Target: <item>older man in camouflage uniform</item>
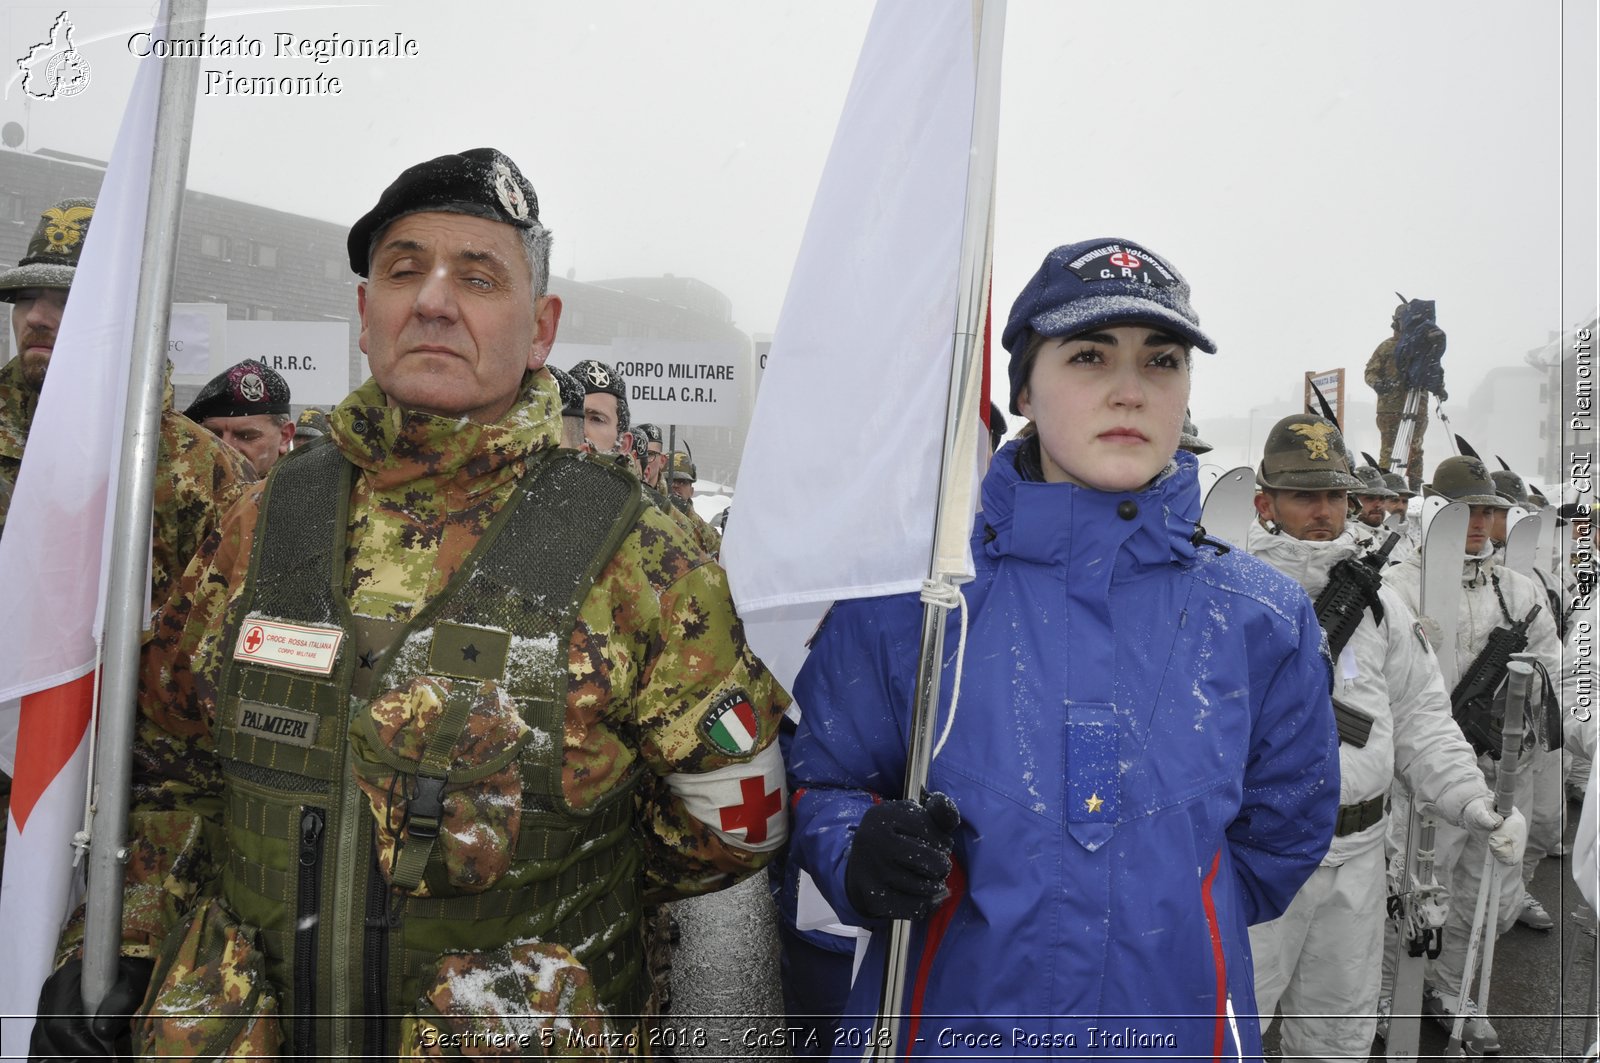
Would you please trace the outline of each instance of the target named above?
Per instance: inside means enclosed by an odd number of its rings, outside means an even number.
[[[289,453],[297,436],[297,425],[290,415],[290,387],[281,375],[258,359],[246,359],[219,373],[204,385],[184,414],[245,457],[259,477],[265,477],[276,462]]]
[[[773,738],[787,698],[746,646],[722,570],[615,464],[559,448],[559,391],[542,367],[555,338],[561,303],[545,292],[549,249],[532,186],[498,150],[480,149],[427,161],[402,173],[349,235],[366,351],[374,375],[330,414],[330,442],[291,454],[230,517],[187,572],[146,653],[123,951],[135,968],[124,981],[150,980],[131,1036],[140,1054],[381,1056],[647,1053],[649,1029],[628,1019],[648,1007],[640,915],[646,901],[718,890],[763,865],[785,838],[783,767]],[[81,1054],[115,1030],[62,1015],[41,1022],[45,1050]],[[46,987],[44,1003],[76,974],[70,959]]]
[[[0,536],[3,529],[73,279],[94,213],[94,199],[72,198],[45,209],[20,264],[0,274],[0,300],[9,303],[17,356],[0,368]],[[152,529],[151,602],[160,606],[186,564],[254,475],[242,458],[172,408],[173,391],[168,381],[162,409]],[[0,773],[0,863],[3,859],[10,780]],[[108,371],[125,372],[122,366],[107,366]]]

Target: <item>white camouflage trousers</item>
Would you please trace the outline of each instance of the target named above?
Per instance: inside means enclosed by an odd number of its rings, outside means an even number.
[[[1282,1005],[1281,1054],[1285,1060],[1367,1060],[1375,1032],[1385,918],[1385,853],[1380,845],[1356,856],[1341,866],[1319,866],[1280,918],[1248,928],[1256,975],[1256,999],[1263,1032],[1270,1026],[1275,1009]]]
[[[1436,839],[1441,882],[1447,882],[1449,893],[1449,915],[1443,931],[1441,955],[1427,965],[1427,982],[1452,1002],[1460,988],[1477,896],[1483,882],[1487,837],[1481,834],[1472,834],[1451,824],[1438,822]],[[1490,859],[1491,872],[1501,878],[1497,932],[1502,935],[1511,929],[1522,906],[1524,887],[1522,866],[1511,867]],[[1536,755],[1525,755],[1513,792],[1513,803],[1530,821],[1533,792],[1536,776],[1533,770]],[[1468,987],[1468,996],[1475,990],[1477,975],[1474,971],[1474,985]]]

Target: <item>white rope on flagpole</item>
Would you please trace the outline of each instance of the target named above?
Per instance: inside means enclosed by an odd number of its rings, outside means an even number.
[[[948,611],[953,608],[957,609],[959,617],[959,634],[956,654],[950,707],[943,728],[929,758],[935,761],[944,747],[952,731],[956,716],[961,688],[968,628],[968,618],[964,596],[956,585],[932,579],[922,582],[921,602]]]
[[[85,790],[81,830],[74,833],[71,843],[74,853],[72,865],[75,869],[88,856],[92,835],[93,802],[100,699],[100,671],[103,659],[103,638],[96,632],[89,720],[87,738],[88,769],[85,774]]]
[[[964,541],[971,517],[966,498],[958,500],[952,486],[968,471],[975,452],[960,446],[962,420],[974,416],[979,400],[976,383],[983,344],[979,334],[985,324],[992,237],[993,198],[999,122],[1000,72],[1006,9],[1005,0],[972,0],[974,90],[956,310],[935,526],[928,582],[952,587],[969,574],[953,572],[944,548],[948,541]],[[925,796],[942,675],[944,616],[936,604],[924,605],[913,713],[906,751],[905,799],[920,802]],[[894,920],[888,930],[879,1004],[865,1057],[884,1063],[901,1055],[899,1023],[904,1014],[911,933],[908,920]]]

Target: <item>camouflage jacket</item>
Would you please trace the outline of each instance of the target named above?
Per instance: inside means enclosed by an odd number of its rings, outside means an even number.
[[[1370,357],[1364,372],[1365,383],[1377,394],[1377,408],[1379,413],[1400,413],[1404,407],[1407,389],[1395,361],[1396,340],[1392,336],[1380,342]]]
[[[692,530],[695,540],[706,554],[714,558],[719,556],[721,545],[721,536],[695,511],[691,502],[674,495],[667,495],[668,499],[673,508],[682,515],[684,521]]]
[[[210,533],[220,525],[222,516],[256,478],[243,456],[173,409],[173,391],[170,381],[166,384],[161,419],[154,502],[151,581],[153,606],[163,603],[187,564]],[[22,381],[20,358],[0,367],[0,535],[4,528],[12,494],[39,399],[39,392]]]
[[[654,899],[719,890],[764,865],[786,834],[782,804],[761,824],[725,828],[716,788],[760,779],[782,799],[782,767],[774,740],[788,697],[747,647],[722,571],[662,507],[647,504],[584,598],[566,653],[567,695],[560,787],[570,808],[589,809],[614,790],[636,764],[648,769],[634,821],[645,845],[643,875]],[[124,953],[151,954],[203,899],[217,892],[224,782],[211,737],[220,687],[256,532],[262,493],[259,486],[247,493],[197,555],[157,620],[142,661],[129,872],[123,923]],[[373,382],[363,385],[330,415],[331,441],[358,469],[347,529],[346,591],[354,614],[403,621],[446,586],[516,486],[534,452],[558,442],[560,402],[553,381],[539,373],[500,423],[481,425],[393,409]],[[731,751],[711,726],[733,693],[743,693],[754,712],[754,733]],[[69,929],[63,949],[76,947],[77,934]]]

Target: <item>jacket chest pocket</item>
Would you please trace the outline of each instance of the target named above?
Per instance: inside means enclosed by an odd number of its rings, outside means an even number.
[[[379,865],[393,887],[414,896],[480,892],[490,888],[510,870],[523,818],[523,776],[518,757],[536,733],[527,725],[518,706],[498,682],[424,675],[373,700],[349,727],[356,777],[374,816]]]

